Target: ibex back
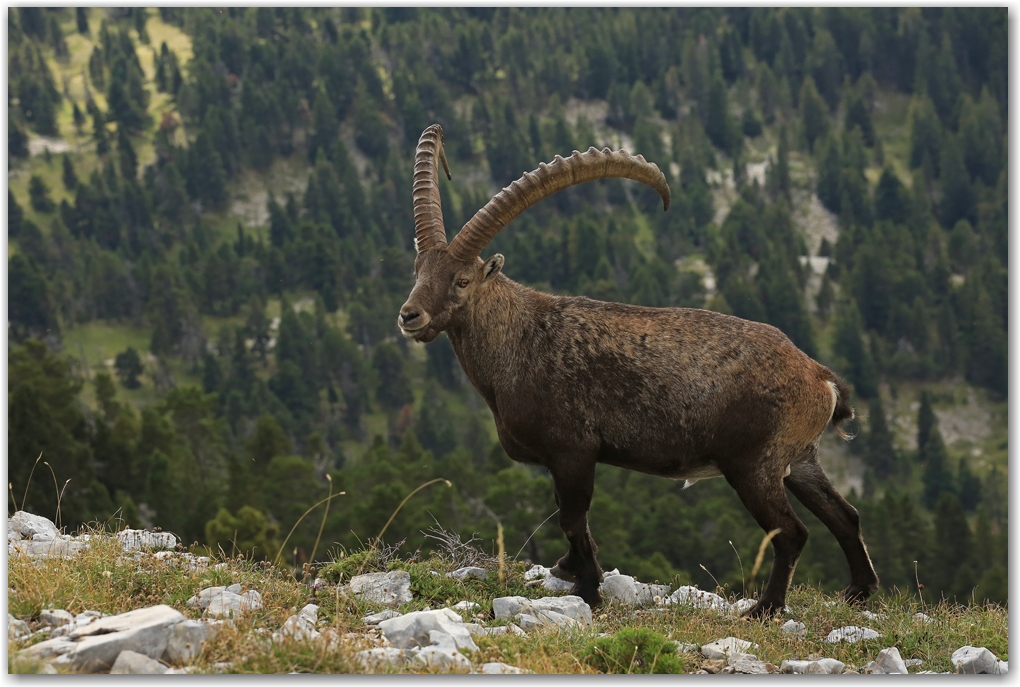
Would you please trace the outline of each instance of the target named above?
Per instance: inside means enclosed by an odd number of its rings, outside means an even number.
[[[826,367],[809,358],[775,327],[697,308],[651,308],[545,294],[516,283],[501,273],[504,256],[478,257],[489,241],[513,218],[543,198],[577,183],[611,177],[635,179],[656,189],[668,209],[669,189],[658,167],[623,151],[577,151],[527,174],[490,200],[448,245],[442,219],[438,185],[437,160],[446,168],[441,127],[434,125],[423,131],[416,154],[413,197],[416,227],[415,284],[397,322],[406,337],[427,343],[446,330],[465,374],[491,408],[502,446],[513,460],[547,467],[553,478],[561,527],[571,546],[552,571],[575,584],[572,591],[593,606],[600,602],[601,571],[587,523],[597,462],[687,482],[722,475],[765,532],[780,531],[771,539],[776,558],[768,585],[747,615],[761,617],[781,609],[808,532],[787,499],[784,485],[835,534],[847,558],[852,576],[844,598],[861,602],[877,589],[878,581],[862,539],[857,512],[830,484],[817,460],[818,439],[830,421],[842,436],[837,424],[853,417],[846,386]]]

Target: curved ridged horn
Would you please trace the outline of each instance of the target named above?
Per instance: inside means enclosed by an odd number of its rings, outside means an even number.
[[[414,167],[412,195],[415,226],[415,251],[420,252],[441,244],[447,243],[438,184],[437,156],[441,162],[448,178],[451,178],[444,151],[442,127],[438,124],[433,124],[424,130],[420,137],[416,151]]]
[[[527,173],[497,194],[468,221],[450,245],[450,253],[459,259],[469,261],[476,258],[497,233],[522,212],[543,199],[573,185],[604,178],[626,178],[641,182],[653,188],[663,200],[664,210],[668,208],[670,200],[669,189],[664,176],[656,165],[648,162],[640,155],[632,156],[624,150],[614,152],[607,148],[600,151],[591,146],[585,154],[575,151],[566,159],[557,155],[551,164],[542,163],[537,170]]]

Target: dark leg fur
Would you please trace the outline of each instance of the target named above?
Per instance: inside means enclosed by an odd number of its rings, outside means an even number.
[[[762,470],[752,473],[745,471],[748,463],[744,462],[743,468],[725,474],[726,479],[735,490],[744,505],[766,533],[778,529],[779,533],[771,541],[774,552],[774,563],[770,578],[759,600],[754,606],[743,613],[743,617],[766,618],[782,610],[786,601],[786,594],[798,560],[808,537],[807,529],[794,512],[786,496],[779,470],[770,471]],[[770,465],[771,461],[765,459],[765,465]]]
[[[847,559],[851,575],[850,585],[843,592],[844,599],[849,602],[862,603],[877,590],[879,582],[862,538],[858,513],[832,486],[814,455],[810,459],[791,466],[791,473],[785,480],[786,486],[833,534],[842,548]]]
[[[570,593],[579,596],[592,607],[601,605],[599,587],[604,577],[596,558],[597,548],[590,534],[587,522],[587,516],[593,492],[594,480],[594,463],[590,466],[573,470],[562,470],[553,473],[557,502],[560,508],[559,519],[560,525],[570,544],[569,552],[560,559],[551,572],[558,578],[575,582]]]

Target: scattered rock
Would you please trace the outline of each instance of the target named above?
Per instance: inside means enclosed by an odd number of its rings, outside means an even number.
[[[359,651],[355,655],[355,662],[363,672],[372,672],[381,671],[391,667],[398,667],[406,661],[405,651],[395,648],[376,648]]]
[[[869,620],[884,620],[888,618],[887,614],[883,613],[875,613],[865,610],[861,612],[862,616]]]
[[[56,539],[59,533],[54,523],[47,518],[22,511],[18,511],[8,518],[8,532],[17,532],[22,539],[51,540]]]
[[[681,643],[677,643],[677,653],[698,653],[700,649],[700,646],[696,644],[680,642]]]
[[[780,672],[788,674],[839,674],[845,669],[845,663],[832,658],[821,658],[816,660],[784,660],[780,667]]]
[[[732,612],[738,615],[754,606],[758,602],[754,599],[740,599],[732,605]]]
[[[510,596],[508,597],[501,597],[493,599],[492,606],[495,619],[510,618],[520,612],[530,603],[529,599],[519,596]]]
[[[703,662],[702,666],[702,670],[709,674],[720,674],[727,666],[727,661],[723,659],[714,660],[710,659]]]
[[[488,573],[484,568],[478,567],[464,567],[447,574],[448,577],[461,581],[468,579],[488,580]]]
[[[997,663],[998,673],[1004,675],[1008,674],[1008,661],[1004,661],[998,660]]]
[[[770,674],[779,671],[773,664],[758,660],[756,656],[751,654],[747,654],[737,653],[730,656],[727,661],[728,667],[732,668],[735,673],[744,674]]]
[[[205,613],[208,617],[216,618],[227,617],[235,617],[243,613],[261,609],[263,606],[261,596],[258,591],[253,590],[240,594],[225,589],[220,593],[213,597],[206,608]]]
[[[919,613],[915,613],[914,617],[921,621],[925,623],[931,622],[931,618],[926,614],[922,612],[917,612]]]
[[[429,646],[420,649],[414,653],[414,660],[430,669],[445,672],[471,672],[472,666],[469,659],[454,649],[440,646]]]
[[[372,573],[356,576],[350,580],[350,592],[364,600],[391,606],[397,606],[411,601],[413,597],[410,588],[410,576],[407,571],[397,570],[384,573]]]
[[[43,659],[59,657],[64,659],[60,662],[73,670],[98,671],[111,667],[122,650],[131,650],[154,659],[161,657],[166,649],[171,626],[186,620],[182,614],[166,605],[158,605],[100,619],[78,628],[64,636],[50,639],[25,649],[22,653],[30,658]]]
[[[875,660],[866,665],[862,672],[873,674],[908,674],[907,666],[901,657],[897,647],[891,647],[881,650]]]
[[[578,626],[579,622],[558,612],[545,610],[547,611],[535,611],[536,615],[532,615],[527,613],[521,613],[516,616],[521,628],[526,631],[530,631],[548,627],[568,628]]]
[[[361,621],[366,625],[371,626],[378,625],[381,621],[399,617],[403,614],[392,610],[384,610],[384,611],[366,616]]]
[[[450,609],[444,608],[434,611],[418,611],[380,622],[379,626],[389,642],[396,648],[405,649],[428,646],[434,643],[441,643],[446,640],[442,635],[448,636],[456,649],[467,648],[473,651],[478,649],[469,632],[459,615]]]
[[[732,655],[746,653],[746,649],[757,648],[757,645],[745,640],[733,637],[727,637],[701,646],[701,652],[706,658],[714,660],[723,660],[727,659]]]
[[[704,591],[692,586],[682,586],[667,597],[660,600],[663,605],[675,604],[692,606],[696,608],[713,609],[718,611],[729,612],[731,605],[724,598],[716,594]]]
[[[175,665],[187,665],[200,655],[204,644],[211,637],[213,624],[196,620],[189,619],[176,624],[171,627],[167,642],[167,646],[162,658],[169,663]]]
[[[541,587],[547,591],[556,592],[569,592],[573,587],[574,583],[571,581],[564,580],[549,574],[542,582]]]
[[[913,667],[919,666],[923,664],[923,659],[904,659],[904,663],[908,668]]]
[[[806,625],[802,622],[797,621],[790,619],[779,628],[781,633],[794,636],[800,638],[806,637]]]
[[[481,674],[518,674],[533,673],[533,671],[525,669],[499,662],[489,662],[482,665]]]
[[[174,534],[167,532],[154,532],[143,530],[136,530],[128,529],[117,533],[116,537],[121,543],[124,550],[129,551],[156,549],[173,549],[177,543],[177,538]]]
[[[9,613],[8,616],[8,636],[9,640],[22,638],[30,635],[31,631],[28,625],[25,621],[16,618]]]
[[[641,583],[636,581],[632,576],[616,574],[614,575],[604,576],[604,582],[599,586],[602,593],[608,601],[614,601],[626,605],[648,606],[660,601],[669,594],[669,586],[665,585]]]
[[[308,604],[297,614],[289,617],[279,631],[272,633],[272,639],[274,643],[280,643],[288,640],[299,641],[309,641],[317,638],[321,635],[316,629],[318,605]]]
[[[837,643],[843,641],[850,643],[854,643],[858,641],[878,638],[883,635],[869,628],[863,628],[856,626],[845,626],[831,631],[826,637],[824,641],[828,643]]]
[[[168,668],[152,658],[146,655],[129,650],[123,650],[118,655],[110,671],[110,674],[162,674],[167,672]]]
[[[999,668],[996,656],[988,648],[965,645],[952,653],[951,662],[957,674],[999,674]]]
[[[60,627],[68,624],[74,622],[74,616],[66,610],[60,609],[43,609],[40,613],[40,620],[44,623],[54,628]]]
[[[532,609],[528,613],[536,615],[542,612],[554,612],[565,616],[581,623],[588,625],[592,624],[592,614],[590,606],[578,596],[568,595],[560,597],[545,597],[534,600],[527,600],[527,608]]]
[[[459,612],[470,612],[480,608],[480,605],[471,601],[465,600],[460,602],[459,602],[451,607],[455,610]]]

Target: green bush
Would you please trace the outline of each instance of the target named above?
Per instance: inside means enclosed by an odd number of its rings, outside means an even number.
[[[661,634],[646,628],[628,628],[619,631],[616,635],[595,640],[586,651],[584,657],[588,664],[603,673],[644,674],[675,674],[684,672],[684,662],[677,653],[677,645]]]

